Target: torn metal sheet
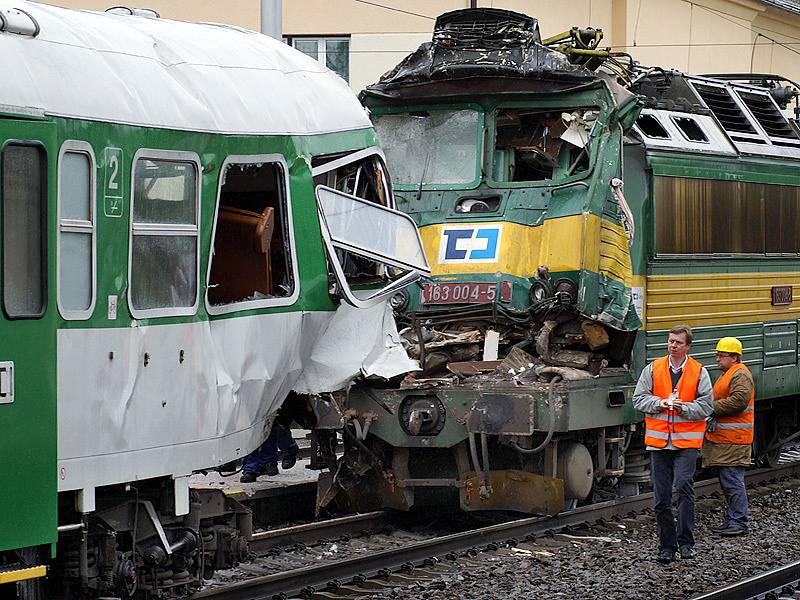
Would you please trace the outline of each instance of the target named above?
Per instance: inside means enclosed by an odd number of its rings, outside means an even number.
[[[542,45],[537,19],[505,9],[480,8],[467,11],[459,10],[442,14],[436,19],[432,42],[423,44],[393,69],[382,76],[378,83],[368,86],[362,95],[397,97],[419,94],[424,88],[433,96],[433,88],[440,86],[443,94],[448,93],[447,82],[485,77],[508,77],[536,81],[546,81],[552,86],[568,87],[592,81],[597,76],[584,67],[572,64],[565,54]],[[470,88],[475,91],[474,81]]]
[[[294,386],[294,392],[311,394],[334,391],[345,387],[358,374],[388,378],[419,369],[419,363],[409,358],[400,341],[392,310],[386,300],[372,307],[357,309],[345,304],[341,305],[328,325],[317,340],[307,360],[302,374]]]
[[[335,312],[290,312],[181,324],[94,329],[63,329],[58,331],[58,448],[59,490],[82,489],[173,474],[186,474],[243,457],[264,441],[274,416],[292,388],[309,394],[340,389],[358,374],[389,377],[419,368],[401,346],[390,308],[384,303],[370,309],[355,309],[344,304]]]

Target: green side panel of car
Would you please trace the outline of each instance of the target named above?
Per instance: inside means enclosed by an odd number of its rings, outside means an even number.
[[[57,329],[148,326],[239,317],[243,315],[293,311],[331,311],[337,308],[329,293],[327,261],[321,241],[319,220],[311,175],[311,161],[314,156],[344,153],[376,145],[375,134],[369,129],[311,136],[243,136],[167,130],[61,118],[0,118],[0,143],[17,140],[40,145],[47,154],[47,302],[43,317],[13,320],[0,315],[0,363],[13,363],[15,396],[13,404],[0,404],[0,510],[6,518],[0,519],[0,551],[49,544],[55,553],[57,517]],[[204,300],[221,165],[229,155],[280,155],[287,163],[300,291],[299,299],[292,306],[257,309],[209,317]],[[201,162],[199,305],[195,315],[133,320],[127,304],[131,186],[134,154],[141,149],[168,150],[196,153]],[[58,157],[62,143],[68,140],[90,143],[96,160],[96,219],[97,253],[96,300],[93,314],[85,320],[63,320],[57,307],[57,205]],[[105,189],[112,153],[120,157],[118,198],[108,199]],[[118,296],[119,303],[116,319],[108,319],[108,296]]]

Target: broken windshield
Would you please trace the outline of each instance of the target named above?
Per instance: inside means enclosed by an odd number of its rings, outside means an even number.
[[[494,182],[527,182],[559,179],[587,171],[590,167],[590,134],[599,113],[594,109],[545,110],[528,108],[500,108],[495,115],[495,136],[492,178]]]
[[[374,126],[392,172],[393,183],[398,187],[409,187],[469,184],[476,181],[478,170],[479,113],[475,110],[428,110],[377,115],[373,115]]]

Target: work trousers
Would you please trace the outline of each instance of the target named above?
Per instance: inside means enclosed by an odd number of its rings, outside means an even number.
[[[693,484],[693,478],[699,453],[698,449],[689,448],[674,450],[650,450],[651,464],[651,477],[654,494],[654,509],[659,532],[660,549],[668,549],[676,551],[683,546],[694,546],[695,508],[695,496]],[[677,492],[677,529],[675,515],[672,509],[672,495],[673,485]]]
[[[291,430],[275,421],[269,435],[262,445],[245,458],[243,466],[243,472],[259,474],[263,473],[267,465],[278,465],[278,449],[289,455],[298,453],[298,447],[291,435]]]
[[[723,523],[723,527],[747,530],[749,514],[748,501],[744,480],[745,467],[741,466],[722,466],[718,468],[720,485],[723,491],[725,499],[725,513]]]

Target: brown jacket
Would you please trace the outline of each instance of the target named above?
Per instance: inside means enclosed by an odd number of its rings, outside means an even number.
[[[705,439],[702,450],[702,463],[704,467],[723,466],[750,466],[752,447],[748,444],[717,444]],[[748,405],[754,384],[748,373],[744,370],[739,370],[732,377],[730,381],[730,394],[728,398],[715,399],[713,403],[713,416],[717,417],[732,415],[744,410]]]

